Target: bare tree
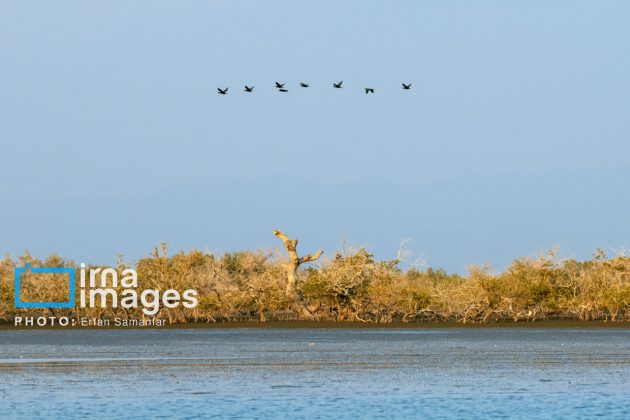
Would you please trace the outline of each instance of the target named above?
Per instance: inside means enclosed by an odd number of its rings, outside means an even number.
[[[407,243],[411,242],[411,239],[404,239],[400,243],[396,259],[401,263],[407,264],[410,268],[419,270],[417,269],[427,268],[428,266],[425,260],[421,256],[411,261],[412,254],[413,253],[406,248]]]
[[[297,270],[301,264],[311,262],[316,260],[325,252],[321,249],[312,254],[301,257],[298,256],[297,251],[298,240],[296,239],[290,240],[284,233],[276,229],[273,232],[275,236],[282,240],[286,249],[289,252],[290,260],[286,266],[287,272],[287,280],[286,295],[292,299],[297,300],[296,291],[296,284]]]

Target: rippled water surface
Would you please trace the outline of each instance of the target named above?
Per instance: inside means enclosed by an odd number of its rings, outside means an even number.
[[[188,330],[98,330],[0,331],[0,418],[149,417],[272,417],[276,418],[313,417],[330,418],[499,417],[545,418],[558,417],[630,417],[630,331],[606,329],[415,329],[411,330],[283,329],[237,329],[215,330],[194,329]]]

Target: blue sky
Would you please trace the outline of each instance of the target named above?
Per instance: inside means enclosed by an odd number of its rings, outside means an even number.
[[[280,228],[299,240],[304,253],[323,246],[329,255],[346,243],[366,246],[380,258],[393,258],[401,240],[409,238],[408,248],[433,266],[463,272],[469,263],[488,263],[503,269],[513,258],[560,246],[560,256],[586,258],[599,246],[609,252],[630,244],[630,24],[630,3],[621,1],[395,1],[114,1],[0,2],[0,148],[1,152],[0,251],[17,255],[27,249],[40,257],[54,252],[77,261],[112,264],[120,252],[130,261],[145,255],[162,240],[172,249],[224,251],[280,246],[271,229]],[[275,80],[287,82],[289,94],[279,94],[272,88]],[[256,85],[253,96],[242,93],[243,83]],[[230,86],[229,96],[217,96],[216,87]],[[402,92],[400,82],[413,82],[413,91]],[[308,91],[296,88],[299,80],[312,83]],[[344,80],[344,90],[332,89],[331,82]],[[375,87],[375,95],[365,96],[363,86]]]

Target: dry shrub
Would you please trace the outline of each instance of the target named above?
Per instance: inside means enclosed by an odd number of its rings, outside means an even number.
[[[398,260],[378,261],[364,249],[335,256],[318,267],[313,266],[299,271],[298,301],[292,301],[285,293],[287,277],[284,261],[265,251],[245,251],[216,255],[199,251],[181,252],[170,256],[164,244],[136,264],[140,289],[176,290],[197,289],[200,305],[192,309],[182,307],[161,309],[159,316],[172,322],[210,322],[244,320],[297,319],[379,322],[408,321],[455,321],[464,323],[509,320],[513,321],[563,318],[589,320],[630,320],[630,259],[622,254],[609,258],[600,250],[589,260],[581,262],[573,260],[558,261],[553,252],[537,258],[516,259],[505,272],[496,274],[487,267],[472,266],[466,276],[451,275],[441,270],[400,270]],[[118,316],[133,318],[144,317],[140,309],[126,310],[121,308],[29,309],[14,309],[13,304],[13,272],[16,265],[59,267],[75,266],[74,262],[55,256],[40,261],[27,253],[15,261],[8,256],[0,261],[0,320],[9,321],[20,314],[107,318]],[[37,282],[26,279],[22,285],[24,295],[33,300],[65,300],[65,289],[45,290]],[[121,260],[116,268],[120,274],[128,266]]]

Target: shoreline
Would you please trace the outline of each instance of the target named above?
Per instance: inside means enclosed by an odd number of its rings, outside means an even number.
[[[161,327],[153,326],[123,327],[109,326],[105,327],[91,326],[73,326],[69,327],[53,326],[33,326],[29,327],[23,326],[15,326],[11,323],[0,323],[0,331],[18,330],[22,331],[37,330],[118,330],[141,329],[160,330],[167,329],[171,330],[204,329],[362,329],[366,330],[437,329],[517,329],[522,328],[529,329],[533,328],[544,329],[626,329],[630,330],[630,321],[607,321],[553,320],[540,320],[536,321],[509,321],[489,323],[428,322],[405,323],[401,322],[385,323],[372,323],[337,321],[270,321],[266,322],[248,321],[234,321],[207,323],[187,323],[167,324]]]

